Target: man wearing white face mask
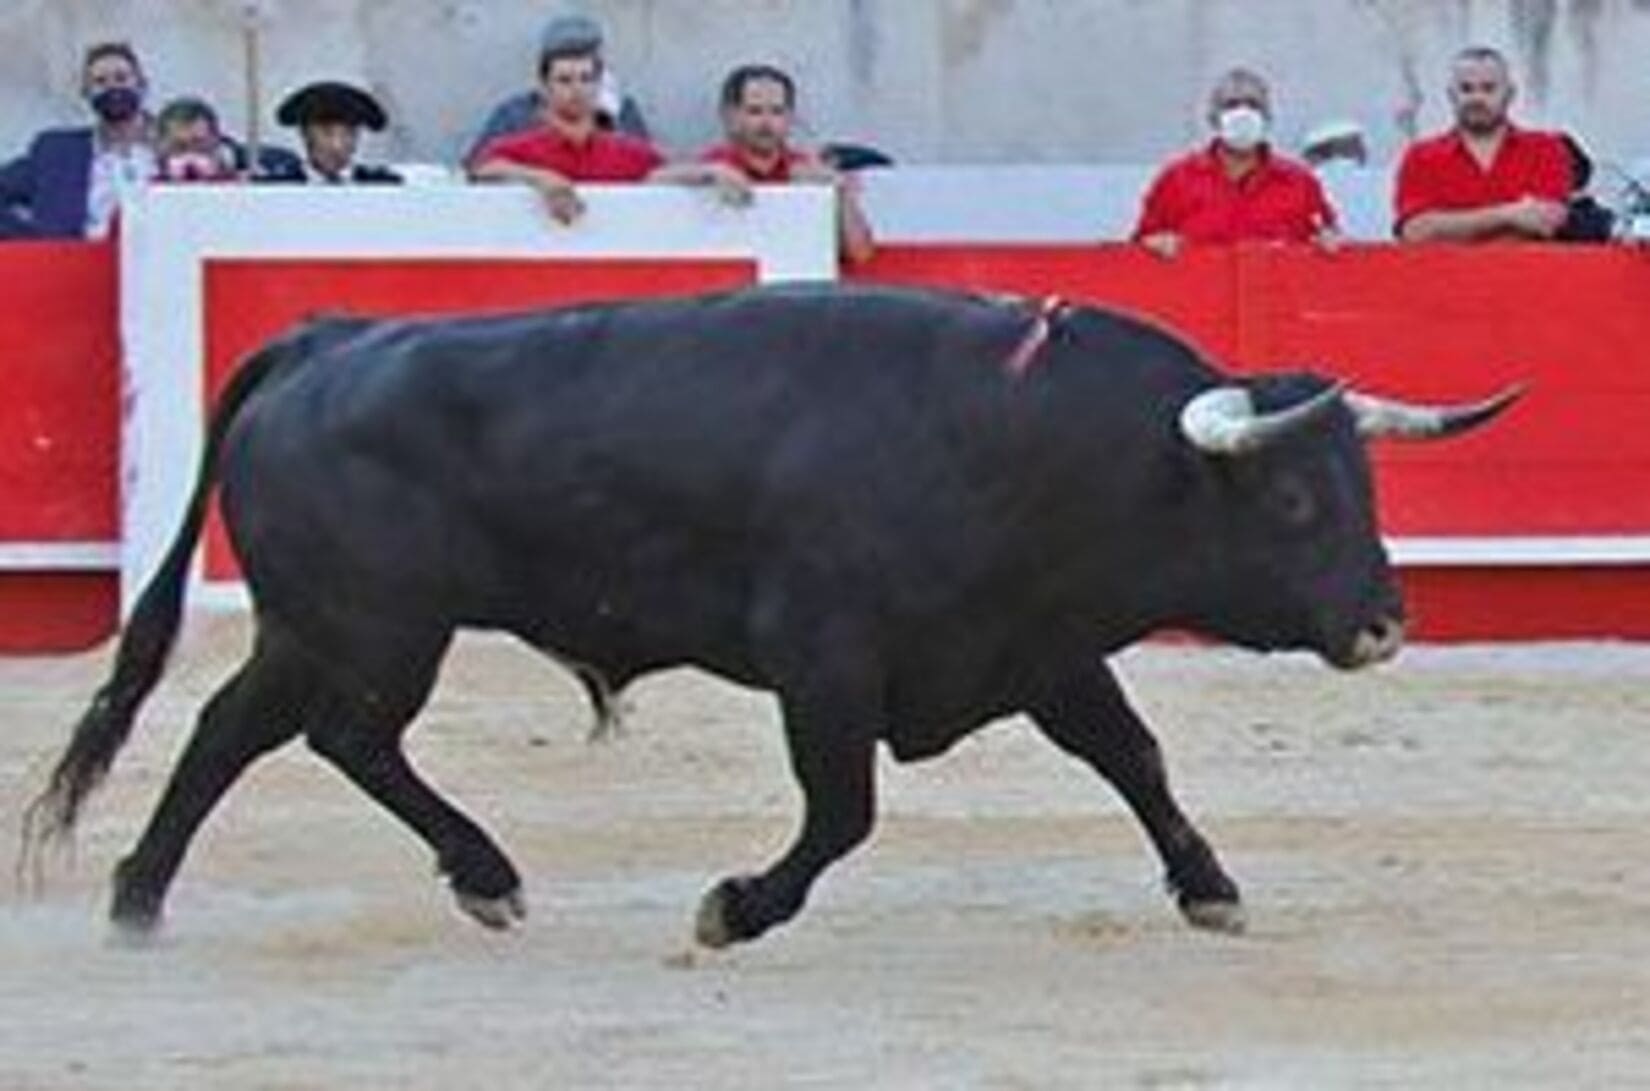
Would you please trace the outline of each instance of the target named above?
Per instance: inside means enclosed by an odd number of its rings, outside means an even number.
[[[1268,144],[1271,108],[1268,86],[1258,74],[1238,67],[1222,76],[1210,93],[1208,119],[1215,136],[1207,146],[1173,161],[1160,172],[1147,191],[1133,238],[1163,257],[1175,257],[1186,243],[1227,244],[1249,241],[1334,243],[1337,219],[1318,180],[1306,166],[1278,155]]]

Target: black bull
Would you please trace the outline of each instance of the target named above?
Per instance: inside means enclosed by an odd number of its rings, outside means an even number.
[[[798,913],[815,878],[873,828],[875,744],[908,761],[938,754],[987,721],[1018,712],[1116,786],[1152,838],[1182,912],[1196,925],[1241,928],[1239,890],[1171,795],[1155,739],[1127,702],[1104,657],[1161,627],[1189,629],[1258,649],[1309,648],[1343,668],[1388,658],[1402,641],[1401,606],[1374,520],[1366,437],[1448,435],[1494,416],[1512,396],[1454,410],[1414,407],[1353,393],[1308,374],[1229,380],[1171,335],[1090,307],[1040,313],[1010,301],[907,291],[810,287],[445,321],[318,320],[251,356],[219,401],[183,525],[122,634],[111,675],[84,716],[28,819],[30,852],[71,831],[83,800],[109,769],[177,636],[186,575],[214,482],[253,597],[256,629],[250,657],[208,703],[140,842],[116,867],[112,915],[121,926],[152,928],[193,833],[251,761],[297,736],[428,842],[462,907],[486,924],[503,927],[524,912],[517,869],[485,832],[425,783],[401,747],[457,628],[498,628],[576,668],[598,700],[644,673],[686,663],[777,695],[805,814],[792,846],[766,871],[719,882],[701,904],[697,936],[709,945],[749,939]]]

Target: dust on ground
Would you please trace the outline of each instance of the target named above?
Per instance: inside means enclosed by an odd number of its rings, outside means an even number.
[[[1120,657],[1121,673],[1164,745],[1181,798],[1245,891],[1252,930],[1241,939],[1196,933],[1177,920],[1141,834],[1112,791],[1018,720],[991,727],[926,765],[881,765],[881,821],[874,839],[824,877],[802,917],[751,945],[713,954],[690,943],[695,902],[716,877],[758,866],[787,842],[798,811],[771,700],[686,671],[639,684],[624,738],[591,746],[578,689],[553,666],[502,637],[465,638],[412,740],[420,767],[493,832],[526,876],[532,917],[514,934],[489,934],[457,913],[416,839],[298,744],[258,764],[207,823],[174,889],[163,939],[144,950],[112,944],[103,916],[108,868],[137,836],[203,698],[227,675],[247,643],[244,618],[194,617],[169,673],[83,827],[75,860],[58,863],[44,895],[0,898],[0,1087],[14,1088],[859,1087],[1086,1088],[1561,1087],[1650,1085],[1650,648],[1604,645],[1409,649],[1392,668],[1345,677],[1305,659],[1154,645]],[[10,827],[107,667],[108,650],[73,658],[0,660],[0,817]]]

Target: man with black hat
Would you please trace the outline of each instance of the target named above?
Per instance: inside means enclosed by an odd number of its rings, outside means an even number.
[[[305,151],[303,159],[289,153],[269,157],[257,181],[321,184],[401,184],[402,178],[391,169],[354,162],[361,128],[382,132],[388,123],[384,110],[370,94],[349,84],[336,81],[324,81],[307,84],[287,97],[279,106],[276,120],[283,126],[299,128]]]

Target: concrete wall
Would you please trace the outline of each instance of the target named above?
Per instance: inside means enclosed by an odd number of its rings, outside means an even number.
[[[668,147],[689,151],[712,138],[714,83],[729,65],[748,59],[771,59],[793,70],[803,85],[805,119],[822,136],[871,141],[912,162],[1152,162],[1201,135],[1201,99],[1213,75],[1233,62],[1254,65],[1273,77],[1284,141],[1326,116],[1357,118],[1374,134],[1379,155],[1390,156],[1402,142],[1393,116],[1418,86],[1423,129],[1445,121],[1442,87],[1448,55],[1468,40],[1500,45],[1515,58],[1525,120],[1573,127],[1606,157],[1636,157],[1650,150],[1650,0],[548,0],[259,0],[266,118],[280,92],[310,78],[337,76],[362,80],[382,95],[397,122],[374,152],[393,159],[452,159],[489,102],[530,82],[536,32],[546,15],[577,6],[608,26],[610,59]],[[0,148],[15,149],[41,124],[72,122],[83,116],[76,94],[78,52],[88,41],[127,37],[146,55],[158,95],[200,91],[219,104],[234,130],[244,131],[247,99],[241,29],[245,0],[0,0]]]

